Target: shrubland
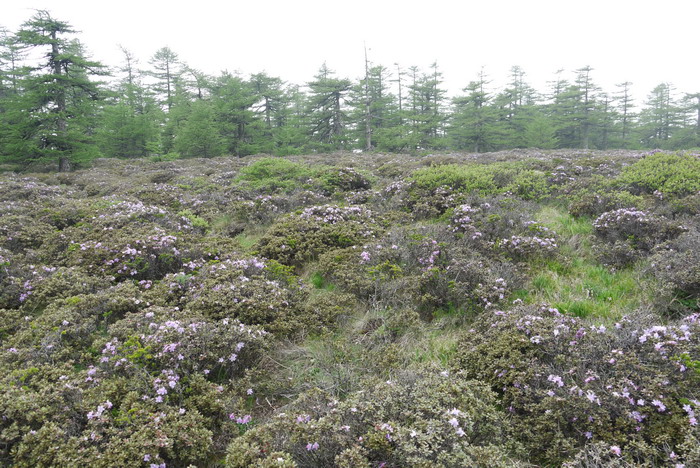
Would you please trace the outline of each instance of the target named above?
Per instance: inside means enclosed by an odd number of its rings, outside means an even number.
[[[700,410],[700,228],[699,155],[691,152],[523,151],[419,156],[339,153],[275,158],[267,156],[173,161],[97,160],[91,168],[69,173],[0,173],[0,464],[18,466],[335,467],[697,466],[700,462],[697,414]]]

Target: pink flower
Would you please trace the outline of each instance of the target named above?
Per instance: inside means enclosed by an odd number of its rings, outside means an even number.
[[[621,454],[621,450],[619,446],[616,446],[614,445],[610,447],[610,451],[617,456],[620,456]]]

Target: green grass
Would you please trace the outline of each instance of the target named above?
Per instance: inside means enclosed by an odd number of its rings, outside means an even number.
[[[414,363],[438,363],[445,368],[449,366],[458,350],[457,342],[461,332],[460,328],[439,328],[423,334],[406,348],[411,350],[410,360]]]
[[[555,230],[557,233],[565,238],[570,238],[574,236],[586,236],[593,233],[593,227],[590,219],[583,217],[576,218],[572,216],[563,208],[554,206],[546,206],[537,214],[537,221],[550,228]]]
[[[335,290],[335,285],[327,282],[323,275],[318,272],[313,273],[309,279],[310,283],[317,289],[321,289],[329,291]]]
[[[262,236],[263,235],[258,235],[242,233],[238,235],[234,238],[238,244],[244,252],[250,252]]]
[[[560,312],[580,317],[605,318],[613,320],[632,311],[651,298],[650,281],[637,269],[611,270],[596,261],[592,245],[592,225],[589,219],[572,217],[563,208],[549,206],[542,209],[537,218],[540,223],[556,231],[560,235],[561,258],[534,262],[531,266],[531,271],[535,272],[524,289],[517,291],[512,297],[533,304],[545,303],[557,308]]]

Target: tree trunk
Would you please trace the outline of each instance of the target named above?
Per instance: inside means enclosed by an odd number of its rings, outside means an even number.
[[[58,171],[61,172],[70,172],[71,170],[71,164],[69,158],[65,156],[60,156],[58,160]]]

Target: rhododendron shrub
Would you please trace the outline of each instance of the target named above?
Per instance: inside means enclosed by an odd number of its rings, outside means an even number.
[[[259,252],[262,256],[274,259],[286,265],[300,266],[310,260],[317,258],[319,254],[329,249],[346,247],[359,244],[375,237],[382,231],[372,212],[366,208],[359,206],[340,207],[335,205],[323,205],[310,207],[286,217],[278,222],[270,228],[260,241],[259,246]]]
[[[610,328],[563,315],[554,309],[523,306],[508,312],[496,311],[489,321],[466,332],[460,344],[461,353],[460,364],[470,377],[488,382],[499,393],[503,406],[511,414],[516,436],[543,463],[561,463],[589,442],[603,442],[621,447],[623,451],[630,447],[645,447],[642,456],[661,463],[667,456],[663,447],[673,450],[681,457],[688,451],[682,447],[684,439],[695,430],[697,423],[695,414],[700,408],[697,392],[698,374],[687,366],[679,356],[700,356],[700,317],[695,315],[670,325],[654,325],[650,317],[628,317]]]
[[[598,239],[604,242],[600,256],[605,263],[617,266],[626,266],[648,254],[654,247],[662,242],[675,238],[688,229],[682,224],[670,221],[665,218],[645,211],[626,208],[616,210],[603,213],[593,223],[594,231]]]
[[[175,278],[168,283],[169,290],[175,295],[181,294],[179,303],[184,305],[185,309],[215,319],[229,318],[238,320],[244,323],[261,325],[277,336],[286,336],[302,330],[310,331],[328,325],[334,317],[304,310],[301,305],[309,293],[293,276],[278,274],[279,269],[270,268],[275,262],[253,258],[225,259],[221,261],[211,262],[201,267],[195,275],[182,281]]]
[[[513,281],[518,282],[515,276],[507,273],[509,264],[483,256],[456,241],[447,229],[432,228],[423,230],[394,229],[376,242],[346,249],[331,251],[321,256],[318,263],[319,271],[326,280],[356,294],[359,299],[377,305],[392,307],[415,307],[429,317],[437,310],[481,310],[503,300],[511,289]]]
[[[673,241],[664,244],[658,248],[656,254],[650,258],[649,272],[659,279],[660,287],[657,293],[656,307],[662,312],[669,312],[682,315],[700,310],[700,232],[696,226],[688,232],[683,234]]]
[[[520,466],[512,457],[519,445],[510,441],[508,424],[503,414],[495,410],[495,395],[480,382],[470,380],[461,372],[452,373],[435,368],[410,372],[400,372],[391,380],[373,384],[368,382],[366,390],[350,395],[346,400],[339,402],[317,391],[310,391],[293,404],[274,415],[269,423],[255,427],[229,445],[226,461],[228,467],[274,466],[277,459],[294,462],[297,467],[413,466],[491,466],[495,467]]]
[[[104,336],[84,348],[94,350],[94,356],[75,355],[79,370],[69,365],[55,368],[42,363],[25,348],[13,348],[2,356],[3,366],[34,360],[38,367],[27,367],[4,377],[2,382],[3,402],[2,438],[8,453],[12,450],[15,462],[22,466],[40,463],[53,466],[71,462],[108,466],[139,465],[147,454],[154,461],[169,463],[203,463],[213,455],[213,450],[239,430],[229,415],[240,395],[238,380],[259,361],[269,346],[268,333],[259,328],[246,326],[235,320],[210,321],[193,315],[157,307],[129,314],[107,328]],[[243,424],[251,423],[249,416]]]

